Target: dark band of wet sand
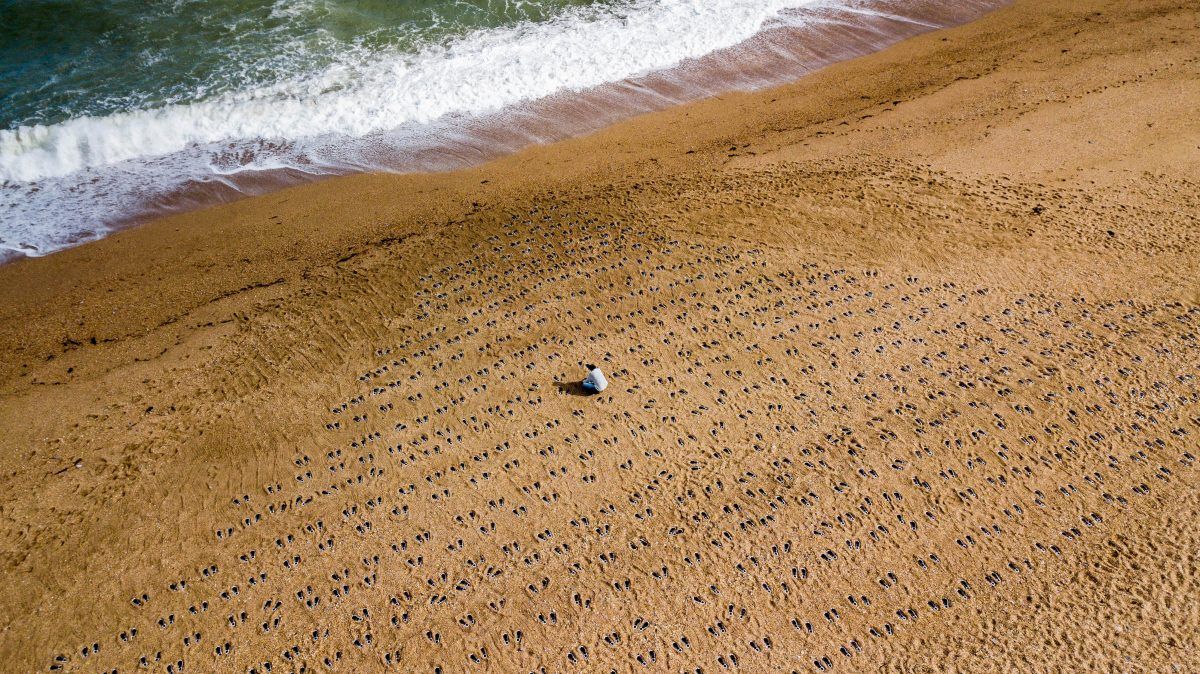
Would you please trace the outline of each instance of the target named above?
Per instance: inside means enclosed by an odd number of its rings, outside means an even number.
[[[834,2],[816,2],[784,11],[749,40],[660,71],[575,91],[569,91],[480,115],[451,114],[428,124],[405,124],[390,131],[340,139],[331,155],[304,144],[304,152],[283,139],[267,139],[249,147],[232,141],[197,162],[222,167],[219,174],[194,173],[190,179],[173,178],[173,157],[160,157],[160,182],[124,196],[120,181],[112,185],[97,178],[110,209],[93,214],[94,221],[77,221],[90,209],[89,198],[78,194],[79,204],[63,201],[59,224],[77,232],[76,245],[168,215],[186,212],[350,174],[443,172],[475,166],[533,145],[550,143],[590,133],[635,116],[734,91],[753,91],[790,82],[827,65],[874,52],[916,35],[969,22],[1005,4],[1006,0],[842,0]],[[22,257],[19,242],[8,241],[10,250],[0,253],[0,264]],[[52,183],[34,185],[30,191],[56,192],[65,189]]]
[[[1200,266],[1200,24],[1192,2],[1020,1],[961,27],[926,34],[770,90],[723,96],[634,118],[597,132],[447,174],[349,176],[155,221],[85,246],[0,267],[0,460],[4,574],[0,660],[14,671],[519,671],[1192,671],[1199,669],[1196,561]],[[605,394],[585,398],[564,392],[595,361],[610,379]]]

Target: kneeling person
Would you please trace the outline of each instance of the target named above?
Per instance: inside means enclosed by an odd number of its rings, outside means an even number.
[[[590,364],[586,366],[588,370],[588,374],[582,382],[582,386],[584,390],[590,393],[599,393],[607,388],[608,383],[603,373],[597,366]]]

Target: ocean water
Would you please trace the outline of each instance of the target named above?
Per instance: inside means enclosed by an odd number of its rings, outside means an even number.
[[[968,19],[1000,3],[986,0],[815,0],[0,0],[0,259],[40,255],[90,240],[144,217],[191,208],[325,176],[372,170],[438,170],[477,162],[526,145],[586,131],[624,116],[735,87],[776,83],[830,60],[871,50],[912,33]]]

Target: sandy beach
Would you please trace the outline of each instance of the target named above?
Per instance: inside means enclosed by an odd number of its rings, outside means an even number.
[[[961,27],[931,32],[769,90],[730,94],[637,117],[596,132],[451,173],[347,176],[155,221],[67,251],[0,265],[0,552],[0,669],[9,672],[170,672],[1191,672],[1200,671],[1200,118],[1200,9],[1184,0],[1021,0]],[[599,364],[611,384],[601,395],[580,395],[585,362]]]

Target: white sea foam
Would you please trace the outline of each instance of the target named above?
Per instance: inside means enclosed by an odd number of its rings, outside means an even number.
[[[639,0],[601,10],[577,10],[548,22],[480,31],[440,48],[429,48],[418,54],[361,54],[320,72],[268,87],[231,93],[200,102],[68,120],[58,124],[0,131],[0,182],[30,182],[133,159],[170,154],[192,146],[241,139],[300,139],[336,133],[359,137],[411,123],[428,123],[450,114],[480,114],[563,91],[582,89],[667,67],[744,41],[785,8],[807,3],[796,0]]]
[[[599,128],[620,118],[734,88],[752,88],[779,83],[832,59],[866,53],[933,25],[888,12],[920,14],[939,0],[631,0],[624,4],[574,10],[549,22],[478,31],[443,46],[415,53],[352,51],[333,66],[274,85],[216,95],[197,102],[71,120],[57,124],[0,131],[0,263],[14,254],[36,256],[105,236],[112,228],[147,216],[185,210],[331,175],[374,170],[433,171],[473,164],[525,146]],[[733,48],[767,28],[830,27],[814,33],[810,52],[802,44],[766,43],[745,51]],[[944,0],[945,17],[969,18],[995,7],[1003,0]],[[713,79],[706,68],[730,65]],[[588,93],[563,99],[554,95],[575,90]],[[646,81],[658,81],[663,88],[643,87]],[[597,89],[598,85],[625,81],[623,85]],[[755,66],[764,55],[768,68]]]

